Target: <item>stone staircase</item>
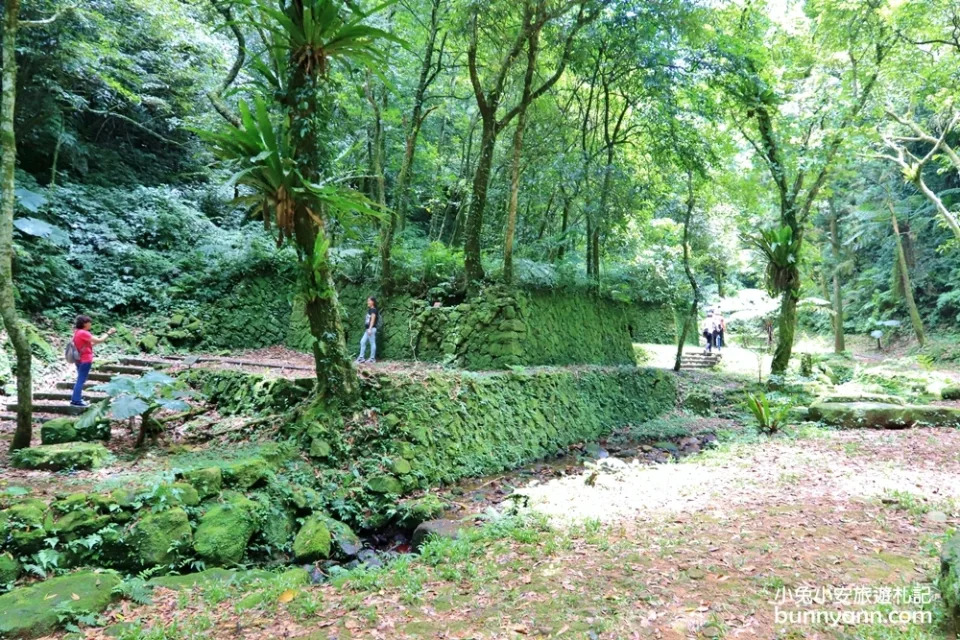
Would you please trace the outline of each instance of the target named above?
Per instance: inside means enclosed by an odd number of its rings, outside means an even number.
[[[714,367],[721,361],[722,357],[721,353],[714,351],[710,353],[705,353],[701,351],[685,351],[681,358],[681,369],[709,369]]]
[[[91,388],[107,382],[120,375],[139,376],[152,370],[165,368],[176,363],[177,359],[152,360],[140,358],[126,357],[120,359],[118,363],[110,362],[95,365],[84,385],[84,400],[92,404],[106,397],[103,393],[86,391]],[[35,422],[41,423],[59,416],[75,416],[83,413],[85,408],[70,405],[71,393],[75,382],[64,381],[55,384],[56,391],[36,391],[33,396],[33,409]],[[0,413],[0,420],[16,420],[17,403],[6,404],[7,413]]]

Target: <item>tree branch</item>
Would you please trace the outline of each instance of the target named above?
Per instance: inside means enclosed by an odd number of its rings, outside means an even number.
[[[246,43],[244,35],[232,17],[230,8],[217,0],[210,0],[212,5],[225,19],[227,25],[233,33],[237,43],[237,56],[227,75],[217,88],[208,92],[207,96],[217,113],[234,126],[240,129],[241,123],[239,117],[233,113],[223,99],[223,93],[232,85],[242,68],[246,55]]]

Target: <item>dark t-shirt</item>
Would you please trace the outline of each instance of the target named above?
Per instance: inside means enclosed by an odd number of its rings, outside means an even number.
[[[378,308],[369,308],[365,317],[365,322],[364,329],[370,329],[372,317],[375,315],[379,316]],[[376,326],[377,318],[374,322],[374,329]]]

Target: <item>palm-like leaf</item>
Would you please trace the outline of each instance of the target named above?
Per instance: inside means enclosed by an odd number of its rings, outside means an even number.
[[[327,75],[330,60],[338,59],[348,64],[355,64],[367,67],[375,71],[385,63],[385,52],[379,45],[380,41],[387,40],[400,43],[400,39],[381,29],[364,24],[368,16],[381,10],[394,2],[388,2],[367,13],[341,11],[342,3],[335,0],[307,0],[289,3],[284,9],[277,8],[265,0],[259,2],[260,23],[277,39],[275,44],[289,52],[291,61],[302,68],[309,74]]]
[[[770,295],[775,296],[794,287],[799,281],[799,273],[797,267],[801,243],[800,238],[794,238],[792,229],[785,225],[774,229],[764,230],[755,235],[744,235],[743,239],[761,252],[766,257],[767,263],[765,278],[765,285]]]

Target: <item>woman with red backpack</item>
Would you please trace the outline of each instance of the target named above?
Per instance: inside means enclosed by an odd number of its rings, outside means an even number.
[[[71,354],[77,369],[77,381],[73,390],[71,401],[72,406],[84,407],[89,406],[82,399],[83,387],[91,370],[94,357],[93,346],[106,341],[115,331],[114,327],[110,329],[101,337],[94,336],[90,331],[93,320],[87,315],[78,315],[75,321],[75,331],[71,343],[74,348]]]

